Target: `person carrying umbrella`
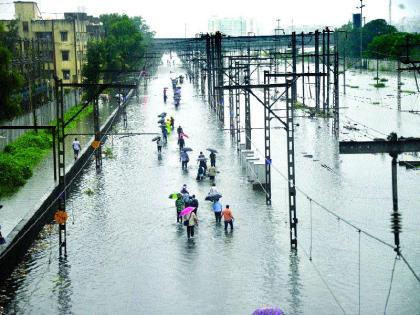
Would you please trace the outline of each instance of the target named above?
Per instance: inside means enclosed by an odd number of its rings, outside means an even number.
[[[209,196],[220,195],[221,195],[219,191],[217,190],[216,185],[217,184],[213,183],[208,194]]]
[[[181,193],[178,193],[177,196],[177,200],[176,198],[175,204],[177,215],[177,223],[182,223],[182,216],[180,216],[180,212],[185,208],[185,203],[184,205],[183,197]]]
[[[233,229],[233,220],[234,218],[231,210],[230,209],[229,205],[226,205],[226,207],[221,213],[221,217],[225,218],[224,219],[224,230],[227,231],[227,228],[229,224],[231,228],[231,232]]]
[[[211,151],[209,158],[210,156],[210,160],[211,166],[215,167],[216,165],[216,155],[214,151]]]
[[[187,170],[189,159],[188,153],[185,151],[181,151],[180,156],[180,160],[182,164],[182,169],[185,170],[183,169]]]
[[[172,130],[174,130],[174,119],[171,115],[170,120],[170,125]]]
[[[188,207],[181,212],[181,214],[186,210],[188,210],[186,214],[183,216],[184,222],[184,224],[187,228],[187,238],[189,239],[194,237],[194,228],[197,223],[198,225],[198,218],[196,214],[193,212],[194,208],[192,207]]]

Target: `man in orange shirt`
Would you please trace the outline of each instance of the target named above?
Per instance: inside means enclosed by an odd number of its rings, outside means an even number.
[[[222,218],[223,216],[224,220],[225,231],[227,231],[227,228],[229,224],[231,228],[232,231],[233,229],[233,216],[232,212],[229,207],[229,205],[226,205],[226,208],[222,211],[221,216]]]

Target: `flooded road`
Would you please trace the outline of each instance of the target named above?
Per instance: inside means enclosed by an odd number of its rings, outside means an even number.
[[[58,259],[57,226],[46,226],[19,266],[0,288],[0,306],[4,313],[35,314],[251,314],[254,309],[266,305],[278,306],[288,314],[332,314],[357,313],[360,299],[361,312],[367,314],[383,314],[395,255],[391,249],[359,233],[317,206],[312,199],[376,236],[393,244],[393,236],[390,231],[391,193],[391,159],[386,155],[339,156],[337,140],[331,134],[331,120],[296,118],[296,183],[311,199],[301,193],[297,194],[298,234],[299,249],[297,254],[290,253],[287,199],[287,183],[281,176],[286,173],[285,131],[277,129],[272,131],[273,183],[273,206],[266,206],[264,193],[253,190],[241,168],[235,145],[227,131],[222,131],[214,114],[189,83],[183,83],[181,106],[175,111],[170,93],[167,105],[162,102],[162,88],[170,85],[170,76],[175,76],[166,66],[159,69],[157,77],[141,95],[138,102],[133,98],[127,108],[128,120],[127,130],[119,122],[114,130],[133,132],[157,132],[158,113],[165,111],[175,118],[175,126],[181,125],[188,137],[185,145],[192,148],[188,172],[181,170],[175,133],[171,134],[160,160],[151,135],[109,139],[106,145],[112,149],[114,158],[105,158],[102,172],[98,175],[93,164],[85,170],[70,192],[67,207],[70,218],[68,224],[68,258]],[[415,271],[420,271],[420,206],[419,195],[420,173],[398,168],[400,207],[403,217],[402,250]],[[394,124],[396,112],[374,105],[362,105],[352,100],[362,92],[352,93],[342,100],[344,115],[387,133],[395,131],[402,135],[419,136],[419,116],[401,112],[401,125]],[[210,203],[204,200],[210,186],[208,180],[197,182],[195,158],[209,146],[218,149],[216,184],[223,195],[222,202],[231,206],[235,219],[234,233],[225,233],[221,225],[215,225]],[[420,310],[420,286],[402,261],[397,261],[392,290],[387,309],[388,314],[418,314]],[[184,183],[198,198],[200,205],[198,211],[199,223],[194,240],[187,241],[185,228],[177,223],[174,203],[167,195],[179,190]],[[253,128],[263,124],[260,105],[253,102]],[[263,131],[255,130],[252,134],[253,146],[263,152]],[[366,135],[355,132],[344,136],[356,139]],[[312,262],[307,256],[312,242]]]

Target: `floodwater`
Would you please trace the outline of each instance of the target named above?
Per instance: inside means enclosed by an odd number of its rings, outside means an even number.
[[[297,253],[290,252],[287,201],[287,184],[281,174],[286,174],[285,132],[281,129],[272,130],[273,189],[273,206],[266,206],[263,192],[253,190],[241,166],[234,142],[227,131],[223,131],[214,114],[191,84],[183,83],[181,105],[177,111],[169,100],[165,106],[162,100],[162,88],[170,85],[170,77],[180,73],[177,67],[172,74],[164,64],[146,90],[141,90],[139,101],[133,99],[128,107],[128,128],[124,129],[121,122],[115,127],[116,131],[143,132],[157,132],[158,113],[165,111],[174,116],[176,126],[181,125],[188,136],[186,146],[193,148],[188,172],[181,171],[175,134],[171,134],[160,160],[150,136],[116,137],[106,144],[113,150],[114,158],[104,159],[102,172],[97,174],[93,164],[85,170],[70,192],[67,207],[70,217],[68,224],[68,258],[58,258],[57,226],[47,225],[14,272],[0,287],[0,306],[5,313],[34,314],[251,314],[254,309],[263,306],[278,306],[288,314],[325,314],[358,313],[359,307],[363,314],[383,314],[388,293],[395,254],[393,250],[338,220],[319,207],[316,202],[348,220],[361,229],[393,245],[393,236],[390,231],[391,195],[391,159],[385,155],[339,156],[337,139],[331,134],[332,120],[296,117],[296,183],[301,192],[297,193],[298,236],[299,248]],[[373,130],[362,127],[360,123],[386,134],[394,130],[405,136],[418,136],[420,116],[409,113],[397,113],[389,99],[389,106],[356,102],[357,97],[373,98],[377,92],[371,87],[369,74],[360,75],[356,73],[348,79],[354,80],[361,88],[347,89],[347,96],[341,99],[343,126],[358,121],[358,131],[342,128],[342,139],[368,139]],[[399,205],[402,218],[401,248],[416,273],[420,273],[420,245],[418,232],[420,227],[419,198],[420,173],[398,167]],[[225,233],[221,225],[216,225],[209,203],[204,200],[210,185],[208,181],[197,182],[195,158],[209,146],[218,149],[216,183],[223,195],[222,203],[231,205],[235,218],[235,231]],[[420,314],[420,286],[401,259],[397,260],[387,310],[388,314]],[[188,241],[184,227],[176,223],[174,203],[167,195],[178,190],[185,182],[201,203],[197,213],[200,221],[193,240]],[[260,104],[252,101],[253,127],[261,127],[263,123]],[[253,130],[252,137],[254,147],[262,152],[263,134],[261,130]]]

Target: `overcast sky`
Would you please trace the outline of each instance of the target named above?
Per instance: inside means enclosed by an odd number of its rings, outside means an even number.
[[[146,19],[151,28],[156,31],[158,37],[184,37],[185,25],[187,36],[193,36],[197,33],[207,31],[207,23],[209,18],[215,15],[221,17],[236,17],[253,18],[259,23],[264,34],[271,34],[277,24],[276,19],[280,19],[280,27],[286,27],[291,25],[293,20],[293,25],[316,25],[335,26],[344,24],[351,19],[351,14],[359,11],[355,8],[360,5],[360,0],[267,0],[263,1],[233,0],[183,0],[173,1],[153,0],[145,1],[139,0],[135,1],[125,0],[38,0],[38,6],[45,17],[51,16],[51,13],[59,13],[75,11],[83,11],[91,15],[97,16],[104,13],[125,13],[131,16],[139,15]],[[407,16],[420,16],[420,0],[392,0],[392,19],[394,23]],[[388,21],[388,10],[389,0],[364,0],[364,15],[367,21],[378,18],[384,18]],[[13,2],[9,0],[0,0],[0,19],[12,18],[14,13]]]

